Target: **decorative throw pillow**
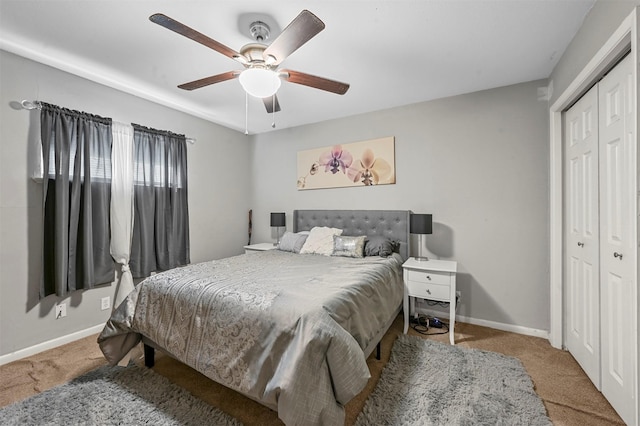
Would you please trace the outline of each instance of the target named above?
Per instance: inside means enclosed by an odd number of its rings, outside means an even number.
[[[343,229],[324,227],[315,227],[312,228],[306,241],[300,251],[301,254],[321,254],[329,257],[333,252],[333,235],[342,235]]]
[[[352,236],[344,236],[334,235],[333,238],[334,244],[332,256],[355,257],[363,257],[364,255],[365,236],[360,236],[356,237]]]
[[[287,231],[282,237],[278,246],[278,250],[296,253],[299,253],[304,244],[306,240],[308,235],[304,234],[294,233]]]
[[[364,252],[365,256],[376,256],[387,257],[393,254],[397,247],[399,243],[389,240],[388,238],[381,236],[371,236],[373,237],[368,237],[364,247]]]

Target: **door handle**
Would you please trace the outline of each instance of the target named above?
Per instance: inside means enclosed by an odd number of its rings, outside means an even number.
[[[619,258],[621,261],[623,257],[623,254],[615,252],[614,251],[614,255],[613,253],[614,258]]]
[[[576,244],[580,247],[584,247],[584,243],[580,242],[579,242]]]

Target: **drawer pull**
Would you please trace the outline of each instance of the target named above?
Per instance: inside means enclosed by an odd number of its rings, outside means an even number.
[[[432,276],[428,275],[425,277],[429,280],[431,280],[431,277]]]
[[[430,289],[426,289],[426,293],[430,295],[431,295],[431,293]]]
[[[623,254],[615,252],[614,251],[614,255],[613,253],[614,258],[619,258],[621,261],[623,257]]]

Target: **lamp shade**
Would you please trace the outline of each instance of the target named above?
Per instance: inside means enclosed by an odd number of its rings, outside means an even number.
[[[271,227],[284,227],[285,225],[285,213],[283,212],[277,212],[275,213],[271,213],[271,217],[270,222]]]
[[[410,219],[410,233],[415,234],[432,234],[432,214],[411,214]]]
[[[265,98],[273,96],[278,90],[281,84],[281,80],[276,72],[262,68],[248,68],[240,73],[239,80],[243,88],[249,95],[260,98]]]

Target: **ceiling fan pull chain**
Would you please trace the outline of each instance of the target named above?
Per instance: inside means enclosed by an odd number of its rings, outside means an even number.
[[[245,135],[248,135],[248,94],[249,93],[245,92]]]
[[[276,127],[275,120],[275,93],[272,97],[272,114],[273,120],[272,118],[272,123],[271,127],[274,128]]]

